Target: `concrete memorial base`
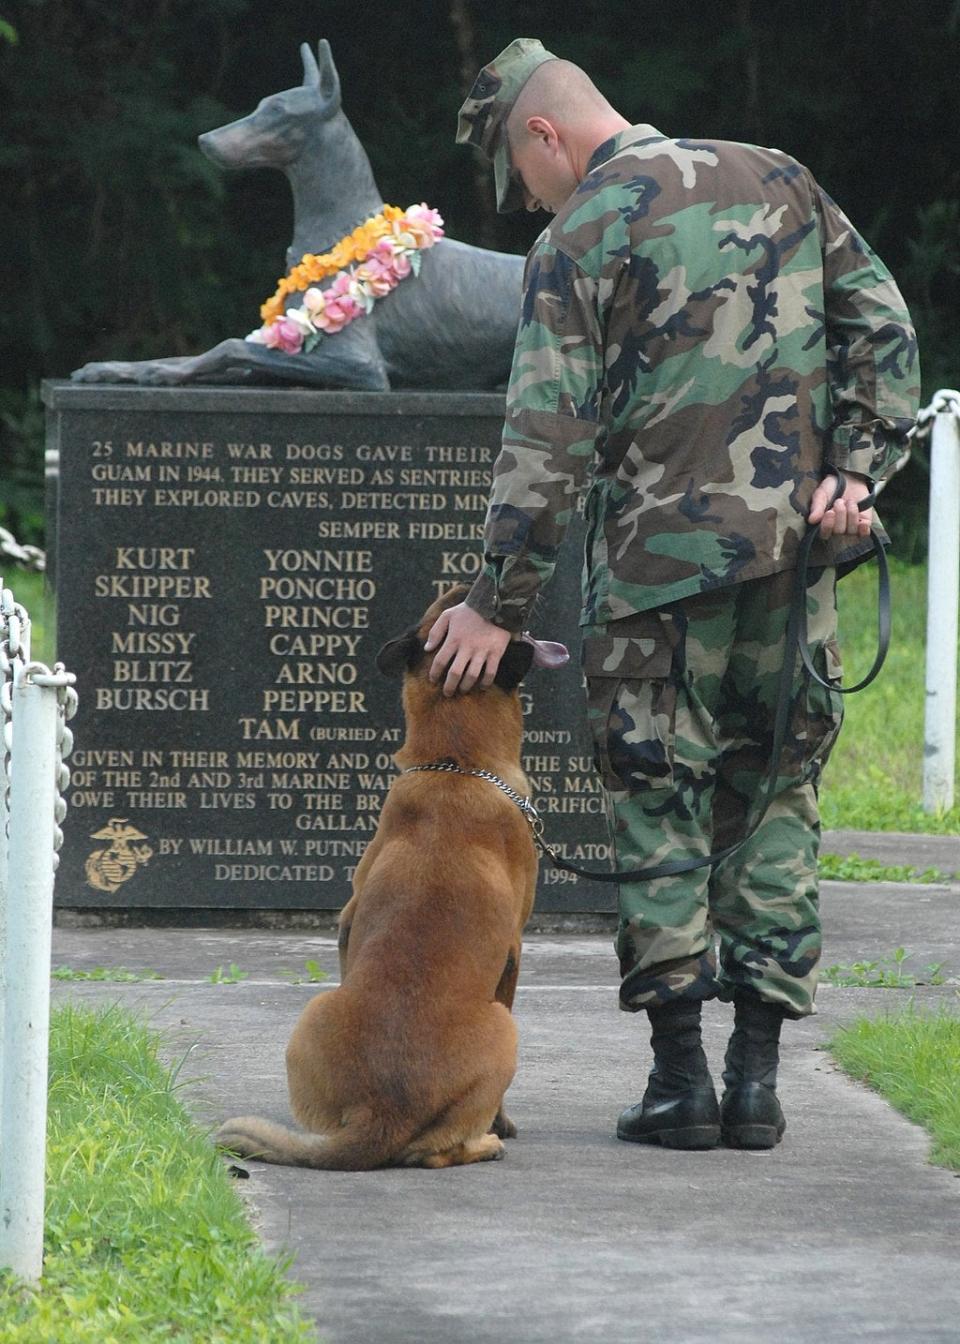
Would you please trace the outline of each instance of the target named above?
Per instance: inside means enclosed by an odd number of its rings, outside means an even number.
[[[77,676],[80,700],[56,903],[83,911],[330,911],[349,897],[351,874],[374,830],[403,732],[399,685],[378,675],[373,663],[378,647],[416,619],[438,591],[477,573],[488,484],[499,444],[504,398],[486,393],[357,393],[227,388],[165,389],[85,386],[53,381],[45,385],[49,447],[59,452],[59,481],[50,504],[50,549],[57,601],[57,654]],[[574,658],[564,672],[532,672],[524,686],[525,762],[549,841],[568,857],[605,870],[610,865],[602,798],[592,769],[578,659],[577,623],[582,529],[575,525],[533,633],[568,643]],[[613,909],[613,889],[542,866],[537,909],[561,913]]]

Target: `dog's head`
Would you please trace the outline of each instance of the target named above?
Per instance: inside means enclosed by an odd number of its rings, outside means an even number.
[[[425,661],[425,642],[431,628],[442,612],[462,601],[469,590],[465,585],[458,585],[444,593],[430,606],[418,623],[390,641],[381,648],[376,659],[377,670],[386,675],[401,675],[406,672],[416,672]],[[534,660],[534,645],[524,640],[511,640],[501,658],[494,684],[507,692],[515,690],[529,670]]]

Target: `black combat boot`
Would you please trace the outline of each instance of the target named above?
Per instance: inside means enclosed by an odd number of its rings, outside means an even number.
[[[723,1142],[730,1147],[749,1149],[771,1149],[781,1140],[786,1124],[775,1090],[779,1057],[779,1037],[784,1014],[782,1006],[752,995],[736,993],[734,997],[735,1011],[735,1026],[726,1052],[723,1076],[725,1091],[719,1108]]]
[[[664,1146],[683,1149],[703,1149],[715,1147],[720,1137],[719,1113],[716,1095],[701,1043],[701,1001],[675,1000],[648,1009],[655,1062],[643,1100],[623,1112],[618,1121],[617,1138],[640,1143],[658,1143]]]

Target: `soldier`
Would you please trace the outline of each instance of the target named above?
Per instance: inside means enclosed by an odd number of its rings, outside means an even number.
[[[555,216],[529,252],[505,424],[486,522],[484,567],[464,603],[442,615],[430,634],[431,674],[448,695],[490,683],[509,637],[525,628],[537,595],[552,573],[563,532],[589,479],[582,635],[590,717],[619,869],[714,853],[738,838],[768,772],[778,670],[783,666],[793,570],[807,523],[820,525],[807,600],[810,645],[821,677],[838,680],[835,580],[871,553],[872,509],[857,509],[900,457],[918,403],[919,362],[908,313],[891,275],[805,168],[782,151],[711,140],[669,139],[650,125],[632,125],[611,106],[581,69],[519,38],[482,71],[461,110],[457,137],[493,159],[499,210],[545,208]],[[819,954],[817,784],[843,718],[839,693],[819,686],[798,667],[773,800],[760,826],[724,862],[650,882],[620,884],[618,938],[622,1008],[649,1016],[654,1064],[644,1096],[618,1119],[619,1138],[679,1147],[774,1147],[786,1126],[775,1090],[781,1022],[812,1013]],[[719,1107],[700,1039],[700,1005],[713,996],[735,1004]]]

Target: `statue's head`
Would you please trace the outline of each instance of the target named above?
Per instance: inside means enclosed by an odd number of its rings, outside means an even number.
[[[308,43],[300,47],[304,75],[302,84],[264,98],[250,115],[201,135],[198,140],[201,150],[219,166],[226,168],[283,167],[298,157],[308,136],[317,133],[319,123],[331,121],[341,109],[341,94],[339,78],[327,39],[320,39],[316,57]]]

